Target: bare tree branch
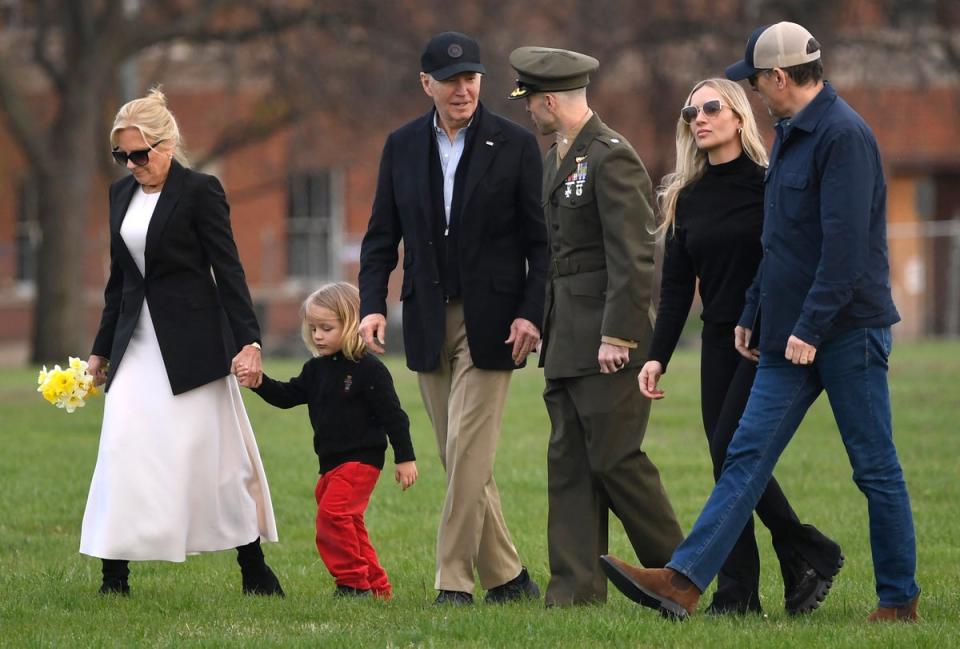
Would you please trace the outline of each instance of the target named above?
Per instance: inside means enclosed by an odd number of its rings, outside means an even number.
[[[257,106],[252,116],[237,127],[225,130],[199,160],[194,161],[196,168],[202,168],[228,153],[270,138],[280,129],[293,124],[303,117],[304,112],[290,104],[269,96]]]
[[[49,7],[47,2],[43,0],[37,6],[37,22],[33,42],[33,48],[34,62],[42,69],[58,92],[63,92],[65,81],[62,71],[52,60],[48,55],[47,49],[53,20],[48,14]]]
[[[194,43],[225,42],[240,44],[260,39],[271,33],[276,33],[322,19],[322,10],[313,5],[293,10],[271,9],[267,4],[251,7],[249,2],[238,2],[234,0],[210,0],[201,6],[172,17],[161,26],[153,25],[146,29],[140,21],[133,19],[126,20],[124,45],[120,50],[120,58],[126,58],[150,47],[173,41],[181,41]],[[230,7],[253,12],[255,18],[248,21],[249,25],[242,27],[217,27],[214,19]]]

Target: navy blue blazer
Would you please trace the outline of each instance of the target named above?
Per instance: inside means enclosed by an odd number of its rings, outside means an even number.
[[[110,275],[104,292],[105,304],[91,353],[108,358],[111,364],[106,389],[110,387],[138,320],[143,301],[147,301],[173,394],[179,394],[228,375],[232,359],[245,344],[260,340],[260,332],[231,228],[229,209],[222,186],[217,178],[188,169],[173,160],[148,228],[145,255],[145,271],[142,275],[120,234],[121,224],[138,184],[131,174],[116,181],[110,186]]]
[[[542,161],[536,140],[530,131],[479,106],[474,118],[477,130],[472,145],[460,163],[468,163],[460,214],[457,259],[467,338],[474,365],[481,369],[502,370],[515,369],[507,339],[511,322],[519,316],[540,327],[543,316],[547,253],[546,234],[541,203]],[[389,276],[398,263],[398,244],[403,239],[404,253],[402,290],[404,344],[408,368],[414,371],[431,371],[437,367],[444,337],[445,307],[436,254],[430,180],[431,139],[434,135],[433,110],[388,135],[381,159],[376,193],[367,232],[362,242],[359,278],[361,317],[373,313],[387,314],[386,301]]]

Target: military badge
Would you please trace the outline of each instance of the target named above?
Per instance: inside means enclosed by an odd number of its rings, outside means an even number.
[[[564,194],[565,198],[569,198],[574,194],[579,197],[583,195],[583,186],[587,178],[588,169],[587,156],[578,156],[576,159],[577,167],[575,171],[566,178],[565,183],[565,190]]]

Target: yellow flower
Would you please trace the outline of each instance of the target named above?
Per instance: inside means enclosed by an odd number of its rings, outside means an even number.
[[[55,369],[54,384],[60,394],[71,392],[76,382],[73,374],[67,370],[61,370],[58,365]]]
[[[70,395],[64,401],[64,406],[67,412],[70,413],[74,412],[76,408],[85,406],[85,402],[83,399],[76,396]]]
[[[52,404],[56,403],[58,399],[58,395],[56,389],[52,385],[48,385],[43,389],[42,394],[43,398],[47,401]]]
[[[58,365],[49,370],[44,365],[38,375],[38,386],[37,391],[41,393],[44,399],[50,403],[71,413],[77,409],[84,406],[88,398],[101,393],[94,384],[94,377],[87,371],[88,363],[76,357],[69,357],[67,367],[63,368]]]

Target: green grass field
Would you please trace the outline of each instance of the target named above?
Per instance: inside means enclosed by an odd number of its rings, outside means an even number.
[[[396,590],[393,602],[333,600],[333,583],[313,545],[315,462],[305,408],[276,411],[248,392],[245,396],[269,479],[282,542],[266,547],[267,559],[281,579],[288,596],[285,600],[243,597],[233,551],[193,557],[184,564],[133,563],[131,598],[98,597],[99,561],[78,554],[79,527],[96,456],[102,398],[71,416],[46,404],[34,390],[35,370],[6,370],[0,380],[0,646],[35,647],[160,646],[521,647],[960,647],[960,523],[958,517],[960,438],[960,343],[900,344],[893,353],[891,375],[896,439],[911,493],[918,533],[922,625],[868,626],[863,620],[875,603],[864,499],[850,479],[851,470],[824,397],[816,404],[781,461],[776,474],[799,514],[841,542],[848,561],[823,607],[812,615],[796,620],[783,612],[781,580],[765,528],[758,526],[763,568],[761,594],[766,616],[738,619],[697,616],[682,624],[667,622],[611,590],[607,605],[546,610],[541,602],[494,607],[481,604],[457,610],[432,607],[435,528],[442,501],[444,479],[414,379],[397,358],[390,361],[402,400],[411,417],[421,479],[403,494],[386,470],[366,514],[370,534]],[[546,446],[550,428],[541,398],[542,374],[534,367],[515,374],[495,469],[507,520],[525,563],[543,588],[549,580],[546,547]],[[699,421],[697,355],[689,350],[678,354],[664,383],[668,398],[654,406],[645,446],[659,468],[684,529],[689,529],[712,485],[709,457]],[[611,520],[611,551],[626,558],[633,555],[616,519]],[[298,369],[300,361],[267,363],[270,374],[285,378]]]

